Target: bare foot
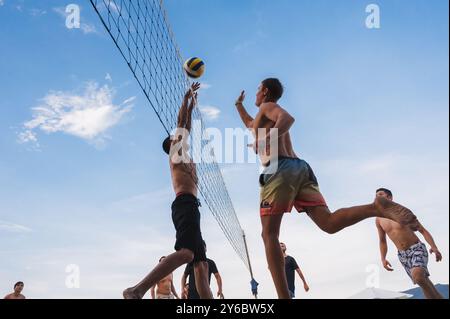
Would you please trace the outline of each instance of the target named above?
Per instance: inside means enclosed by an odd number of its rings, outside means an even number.
[[[129,288],[123,291],[123,295],[124,299],[141,299],[143,298],[132,289],[134,288]]]
[[[404,226],[410,227],[413,231],[417,231],[419,227],[419,223],[416,216],[408,209],[390,200],[381,197],[377,197],[375,201],[375,206],[381,215],[380,217],[386,218],[394,221]]]

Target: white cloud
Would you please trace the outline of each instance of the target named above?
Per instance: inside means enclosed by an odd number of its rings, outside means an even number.
[[[46,14],[48,12],[45,10],[34,8],[29,10],[30,15],[35,16],[41,16]]]
[[[98,34],[98,32],[95,26],[92,24],[81,23],[80,28],[82,30],[84,34]]]
[[[132,96],[134,97],[131,97],[125,100],[122,104],[124,105],[128,104],[132,104],[136,99],[136,96]]]
[[[33,231],[29,228],[25,226],[8,222],[0,220],[0,231],[10,232],[17,233],[25,233]]]
[[[32,142],[37,144],[38,140],[36,131],[41,131],[48,134],[61,132],[67,134],[78,137],[94,144],[102,143],[106,137],[106,131],[118,124],[125,114],[129,112],[132,108],[133,98],[128,99],[119,106],[113,103],[114,91],[106,85],[101,87],[96,83],[88,83],[83,94],[79,95],[69,92],[50,92],[43,98],[41,104],[32,108],[33,118],[23,124],[23,131],[18,134],[19,142],[24,143]]]
[[[113,11],[118,14],[118,12],[119,14],[121,10],[120,6],[118,6],[115,2],[111,2],[108,4],[110,9],[112,10],[110,11]]]
[[[208,120],[216,120],[218,119],[221,112],[220,109],[217,108],[213,106],[200,106],[199,108],[201,112],[205,117]]]
[[[107,73],[105,77],[105,81],[106,80],[110,82],[112,82],[112,75],[111,77],[110,73]]]
[[[235,53],[239,53],[243,51],[256,44],[258,42],[254,41],[245,41],[243,42],[238,44],[233,48],[233,52]]]
[[[64,7],[54,7],[52,10],[59,15],[64,18],[66,18],[66,14],[65,9]]]
[[[21,132],[18,135],[18,141],[21,143],[30,143],[28,142],[38,143],[37,138],[35,132],[33,132],[29,130]]]
[[[100,34],[94,24],[88,23],[84,23],[82,22],[79,29],[85,34]],[[56,13],[61,17],[65,19],[67,18],[67,14],[64,7],[54,7],[52,10]]]
[[[201,85],[200,89],[203,90],[207,90],[211,88],[213,86],[207,83],[201,83]]]
[[[165,204],[170,203],[174,196],[173,190],[170,188],[165,188],[153,191],[141,194],[136,195],[123,199],[113,202],[111,205],[112,210],[117,212],[126,213],[139,213],[144,212],[150,207],[161,209],[164,211]]]

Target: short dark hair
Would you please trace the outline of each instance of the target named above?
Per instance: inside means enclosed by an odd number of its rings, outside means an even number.
[[[164,152],[168,155],[170,154],[171,145],[172,141],[172,139],[169,135],[169,137],[167,137],[164,141],[162,145],[163,147]]]
[[[16,283],[15,282],[14,288],[15,288],[20,285],[24,285],[25,284],[21,281],[20,281]]]
[[[381,191],[385,193],[390,197],[393,198],[393,194],[392,191],[386,188],[380,188],[375,192],[377,193]]]
[[[267,88],[269,92],[269,94],[268,98],[276,102],[281,98],[284,92],[284,88],[282,84],[279,79],[275,78],[269,78],[262,81],[262,83],[263,87]]]

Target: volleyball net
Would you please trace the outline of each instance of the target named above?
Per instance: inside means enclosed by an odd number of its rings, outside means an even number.
[[[183,59],[175,41],[162,0],[89,0],[141,88],[151,107],[168,135],[176,128],[178,112],[185,93],[190,86],[190,82],[183,69]],[[228,192],[221,172],[214,155],[214,151],[201,152],[210,142],[204,138],[204,127],[201,112],[196,107],[191,119],[200,123],[201,130],[192,130],[191,139],[202,147],[193,151],[203,153],[190,156],[203,158],[200,163],[196,163],[199,191],[202,198],[215,218],[234,250],[250,272],[253,280],[250,260],[244,234]]]

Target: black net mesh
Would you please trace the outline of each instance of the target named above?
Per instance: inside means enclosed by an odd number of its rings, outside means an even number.
[[[191,83],[183,70],[183,60],[176,44],[161,0],[90,0],[90,1],[101,20],[143,91],[150,104],[168,135],[176,128],[178,112],[185,92]],[[250,271],[251,267],[242,230],[213,151],[206,154],[202,152],[201,156],[203,160],[196,165],[199,184],[199,192],[235,251]],[[193,130],[191,143],[200,143],[201,147],[193,150],[199,153],[209,141],[202,139],[204,128],[201,124],[201,130]],[[203,123],[200,111],[196,108],[193,114],[193,119]],[[201,154],[190,154],[195,157]]]

